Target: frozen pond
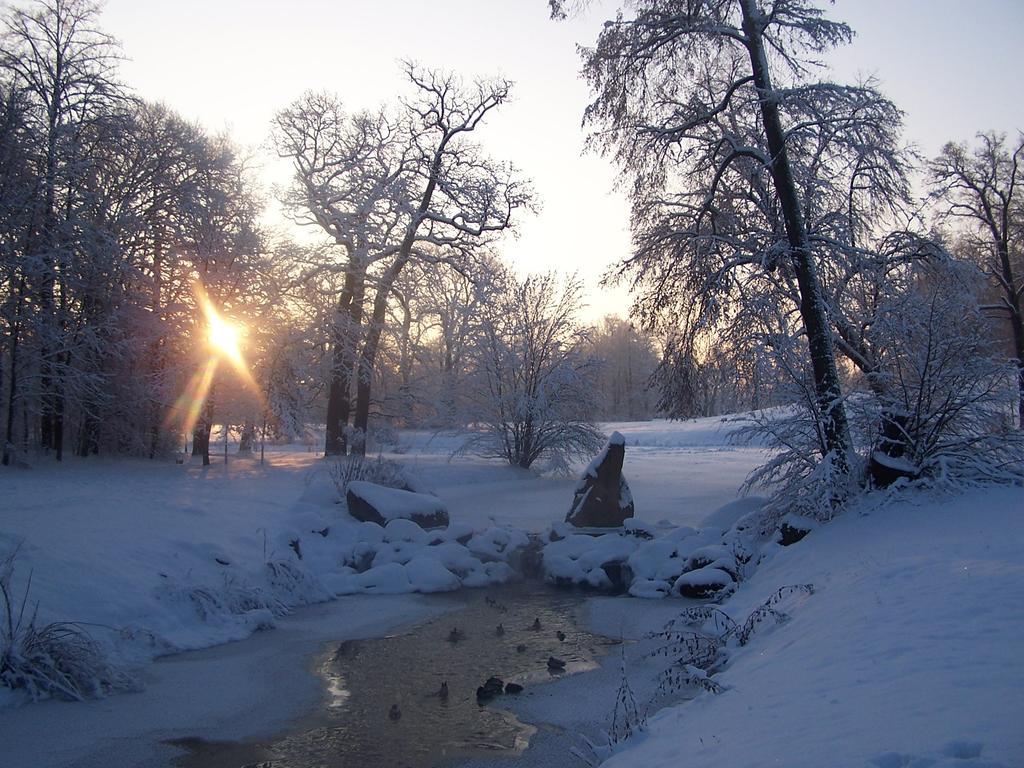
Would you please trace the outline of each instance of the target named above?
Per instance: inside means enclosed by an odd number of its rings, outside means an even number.
[[[285,768],[334,768],[364,766],[403,766],[423,768],[473,756],[514,756],[527,747],[536,728],[521,722],[501,705],[512,696],[531,696],[531,691],[551,678],[595,669],[597,660],[615,641],[583,631],[578,615],[583,603],[581,594],[529,585],[484,592],[470,591],[435,598],[465,606],[393,636],[333,644],[316,662],[326,693],[323,706],[279,737],[257,742],[217,742],[186,738],[173,743],[190,751],[177,764],[183,768],[240,768],[246,766]],[[506,693],[480,701],[476,690],[492,677],[523,686],[522,693]],[[565,662],[564,670],[548,669],[550,656]]]

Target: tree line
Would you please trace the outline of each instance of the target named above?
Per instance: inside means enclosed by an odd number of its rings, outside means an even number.
[[[765,472],[797,483],[827,476],[833,489],[862,476],[861,463],[961,466],[984,456],[990,467],[1017,466],[1006,453],[1024,418],[1020,161],[1024,139],[983,132],[972,145],[949,143],[936,158],[922,159],[902,141],[902,112],[871,82],[844,85],[818,79],[816,59],[854,34],[808,0],[643,0],[606,24],[582,61],[594,97],[585,114],[592,148],[615,161],[629,192],[634,246],[609,276],[629,282],[636,298],[631,323],[612,317],[590,329],[580,321],[583,289],[572,277],[517,274],[497,256],[501,242],[539,202],[527,178],[484,148],[488,119],[508,101],[513,84],[403,64],[404,91],[377,108],[350,111],[336,94],[306,92],[278,111],[269,129],[272,149],[292,167],[281,201],[289,217],[315,235],[300,242],[265,222],[266,201],[245,154],[232,143],[133,93],[118,77],[119,47],[99,26],[99,10],[85,0],[43,0],[4,11],[0,75],[0,408],[4,463],[39,455],[118,453],[156,457],[180,449],[185,437],[208,463],[213,423],[236,425],[243,449],[260,433],[292,437],[323,423],[325,454],[365,453],[368,439],[391,425],[472,428],[475,447],[526,467],[542,458],[556,467],[595,446],[594,418],[685,417],[792,404],[759,425],[782,450]],[[247,329],[243,347],[253,377],[249,386],[211,353],[203,298]],[[573,10],[553,0],[555,16]]]
[[[362,453],[374,423],[456,427],[495,420],[481,410],[493,355],[518,367],[517,332],[493,307],[530,286],[544,285],[539,310],[563,287],[554,276],[518,277],[493,254],[500,238],[535,201],[530,185],[507,163],[491,158],[475,138],[491,112],[507,101],[512,84],[502,80],[464,81],[455,74],[404,64],[407,92],[377,109],[348,112],[334,94],[306,93],[278,112],[270,129],[272,147],[291,163],[295,178],[281,199],[290,217],[322,235],[302,244],[265,222],[266,200],[246,155],[225,135],[214,135],[163,105],[139,97],[119,77],[120,47],[99,25],[99,7],[85,0],[43,0],[4,10],[0,78],[0,411],[4,464],[40,455],[113,453],[157,457],[180,449],[185,442],[208,463],[213,424],[234,424],[243,450],[252,447],[257,432],[295,438],[311,423],[326,424],[326,454]],[[564,287],[573,302],[569,347],[550,372],[586,376],[577,410],[601,408],[601,375],[608,377],[609,414],[650,416],[652,404],[610,376],[624,365],[630,388],[640,391],[653,366],[654,344],[644,335],[615,326],[590,334],[578,323],[579,286]],[[255,388],[216,361],[208,343],[204,301],[246,328],[244,347]],[[520,407],[540,396],[534,384],[517,393]],[[598,355],[620,356],[626,363],[595,364]]]

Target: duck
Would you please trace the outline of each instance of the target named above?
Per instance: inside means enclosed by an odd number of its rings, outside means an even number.
[[[516,646],[516,650],[518,653],[522,653],[526,651],[527,646],[524,644],[519,644]]]
[[[566,662],[556,657],[550,656],[547,662],[547,666],[549,670],[554,671],[563,671],[566,666]]]
[[[531,630],[536,631],[541,631],[541,623],[539,617],[537,617],[531,626]]]
[[[505,630],[504,629],[503,624],[499,623],[496,628],[495,632],[496,636],[500,637],[504,635],[505,634]]]
[[[560,630],[556,632],[556,634],[557,639],[561,642],[565,641],[566,637],[565,633]]]
[[[397,703],[391,705],[388,715],[392,721],[396,721],[400,719],[402,715],[401,709]]]
[[[449,690],[447,681],[442,681],[440,688],[437,694],[442,700],[446,700],[449,695]]]
[[[452,643],[457,643],[463,638],[464,634],[459,628],[453,627],[450,631],[447,640]]]

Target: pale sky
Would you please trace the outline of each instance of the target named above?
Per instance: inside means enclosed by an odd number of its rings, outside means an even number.
[[[532,182],[543,206],[539,214],[521,219],[519,239],[505,243],[502,253],[522,271],[554,269],[579,272],[590,290],[587,319],[629,310],[626,290],[601,291],[597,284],[603,272],[630,251],[628,209],[624,198],[613,191],[615,172],[605,160],[582,153],[584,136],[579,124],[589,93],[580,77],[576,43],[591,44],[617,3],[597,3],[581,18],[559,23],[549,20],[546,0],[184,0],[107,0],[100,25],[120,40],[127,58],[122,77],[140,96],[164,103],[213,131],[227,130],[242,145],[257,148],[264,144],[272,115],[308,89],[334,91],[352,111],[393,100],[402,87],[398,60],[408,58],[430,67],[454,69],[467,77],[500,75],[516,82],[512,101],[491,115],[477,137],[494,157],[513,161]],[[883,91],[906,112],[907,138],[929,157],[947,140],[967,140],[979,129],[1024,130],[1019,34],[1024,27],[1024,0],[839,0],[830,16],[848,21],[859,34],[852,45],[835,54],[836,78],[848,80],[865,73],[880,78]],[[285,182],[288,170],[270,161],[270,150],[262,150],[267,184]]]

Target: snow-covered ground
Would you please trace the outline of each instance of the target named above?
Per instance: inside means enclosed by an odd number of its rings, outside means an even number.
[[[757,637],[715,679],[727,689],[719,695],[701,694],[695,700],[653,716],[648,730],[605,764],[610,768],[716,767],[809,766],[888,768],[992,768],[1024,765],[1024,665],[1021,640],[1024,623],[1024,493],[1016,488],[975,491],[955,499],[913,498],[864,515],[849,514],[811,533],[804,542],[780,551],[723,607],[731,616],[742,618],[781,585],[812,582],[816,592],[791,611],[792,620]]]
[[[166,651],[212,646],[276,623],[278,629],[237,644],[163,659],[137,672],[146,691],[78,704],[52,702],[0,708],[4,766],[165,765],[168,752],[153,751],[157,740],[192,735],[236,739],[275,730],[320,696],[308,658],[327,641],[378,634],[443,608],[420,595],[348,596],[285,616],[252,605],[254,596],[278,607],[323,599],[348,582],[327,572],[339,545],[357,536],[358,525],[345,518],[316,454],[294,450],[270,451],[266,465],[232,456],[226,469],[134,461],[74,461],[26,470],[0,470],[0,553],[18,547],[16,587],[23,587],[30,572],[41,621],[72,620],[89,623],[122,662],[142,662]],[[794,608],[791,622],[754,637],[716,678],[728,690],[663,710],[652,718],[648,731],[617,748],[611,766],[691,766],[865,766],[871,768],[1024,766],[1024,671],[1019,652],[1024,622],[1024,492],[999,488],[944,500],[917,497],[835,521],[767,561],[723,608],[739,618],[783,584],[813,582],[817,591]],[[741,481],[764,457],[763,450],[728,445],[723,420],[606,424],[626,436],[625,472],[633,493],[638,518],[652,524],[724,525]],[[456,437],[408,431],[391,457],[417,473],[447,504],[453,524],[478,529],[501,527],[538,531],[565,517],[576,479],[544,477],[473,457],[451,457]],[[565,680],[523,700],[524,714],[592,735],[610,712],[618,671],[613,669]],[[588,615],[595,630],[637,639],[680,609],[679,601],[594,598]],[[302,536],[302,571],[285,584],[268,582],[266,562],[294,560],[290,541]],[[535,764],[565,765],[565,746],[543,731]],[[640,656],[631,661],[637,691],[648,691],[658,663]],[[197,611],[196,594],[245,603],[239,612],[205,602]],[[0,702],[17,705],[23,699],[7,693]],[[329,536],[311,534],[328,524]]]

